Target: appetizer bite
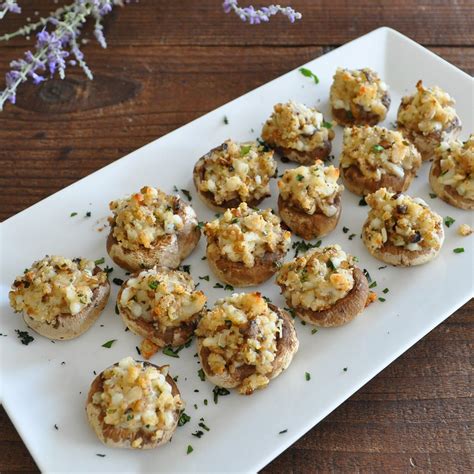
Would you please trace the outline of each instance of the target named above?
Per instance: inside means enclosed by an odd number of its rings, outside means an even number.
[[[331,151],[331,142],[335,135],[331,124],[323,120],[323,115],[317,109],[308,107],[303,104],[290,101],[284,104],[279,103],[274,106],[274,111],[263,127],[262,134],[262,139],[284,159],[290,160],[301,164],[308,165],[314,164],[317,159],[324,159],[328,157]]]
[[[262,200],[270,195],[270,180],[275,177],[277,168],[272,151],[256,142],[237,143],[229,139],[199,159],[194,168],[193,175],[194,183],[199,195],[208,207],[214,210],[220,211],[238,206],[241,202],[245,202],[252,207],[256,207]]]
[[[181,412],[185,405],[180,395],[177,385],[168,373],[168,366],[158,367],[148,362],[136,361],[131,357],[126,357],[119,362],[104,370],[93,380],[87,397],[86,408],[87,417],[98,438],[106,445],[112,447],[139,449],[149,449],[157,447],[169,441],[175,432]]]
[[[158,189],[146,185],[140,191],[124,199],[112,201],[109,206],[113,213],[113,217],[109,218],[111,228],[107,241],[107,251],[114,262],[123,268],[132,272],[138,271],[145,268],[152,268],[157,265],[171,268],[175,268],[195,249],[200,237],[200,232],[196,215],[194,209],[189,205],[184,203],[178,195],[169,195]]]
[[[229,209],[219,218],[206,224],[204,231],[207,238],[207,259],[210,267],[219,279],[228,284],[241,287],[257,285],[269,279],[276,271],[278,266],[289,249],[291,237],[290,232],[282,230],[280,218],[274,214],[271,209],[263,210],[253,210],[246,203],[242,203],[238,208]]]
[[[303,320],[311,324],[324,327],[340,326],[349,322],[364,310],[369,295],[368,282],[361,270],[355,264],[355,259],[343,251],[339,245],[332,245],[322,248],[315,248],[290,262],[284,264],[278,272],[276,281],[279,285],[289,307]]]
[[[268,303],[258,292],[236,294],[217,301],[214,307],[206,312],[200,321],[196,332],[199,358],[207,378],[218,387],[229,388],[237,388],[240,394],[250,395],[257,389],[265,388],[271,379],[275,378],[288,367],[298,349],[299,344],[291,316],[284,310]]]
[[[296,234],[307,240],[326,235],[336,227],[341,213],[341,194],[344,186],[338,184],[339,169],[332,166],[325,167],[322,161],[318,160],[313,166],[307,167],[303,166],[285,171],[282,178],[278,183],[280,194],[278,200],[278,207],[280,216],[283,222]]]
[[[192,336],[202,310],[206,302],[206,298],[202,291],[196,291],[194,282],[189,274],[184,272],[165,268],[154,268],[132,275],[128,280],[124,282],[118,294],[117,305],[119,311],[126,326],[134,333],[150,341],[158,347],[170,346],[175,347],[185,344]]]
[[[337,123],[344,126],[351,125],[375,125],[385,119],[391,102],[387,85],[381,80],[376,72],[368,68],[353,70],[338,68],[334,76],[330,91],[330,100],[333,116]]]
[[[402,192],[408,189],[421,165],[421,155],[412,143],[406,140],[400,132],[389,130],[385,128],[376,126],[372,127],[366,126],[362,127],[349,127],[344,129],[343,144],[343,149],[340,159],[341,174],[345,185],[352,192],[359,195],[366,195],[374,192],[379,188],[383,187],[395,192]]]
[[[64,340],[76,338],[89,329],[98,318],[107,303],[110,291],[110,286],[106,273],[92,261],[80,258],[70,259],[60,256],[47,256],[41,260],[34,262],[31,268],[25,270],[24,274],[16,278],[9,293],[10,305],[17,312],[22,312],[25,323],[36,332],[51,339]]]
[[[431,167],[429,178],[432,189],[439,197],[449,204],[462,209],[469,210],[474,210],[474,134],[471,134],[468,140],[464,142],[458,141],[444,142],[435,150],[435,159]]]
[[[414,198],[398,193],[394,193],[382,188],[372,194],[368,195],[365,199],[371,209],[362,231],[362,239],[370,253],[376,258],[390,264],[400,266],[412,266],[427,263],[438,255],[444,240],[444,233],[441,217],[433,211],[429,207],[421,198]]]
[[[461,122],[454,108],[455,100],[447,93],[438,87],[425,88],[421,80],[416,85],[417,91],[413,95],[403,97],[398,110],[397,121],[397,127],[407,139],[411,141],[421,153],[423,162],[434,158],[436,149],[442,142],[455,139],[461,130]]]

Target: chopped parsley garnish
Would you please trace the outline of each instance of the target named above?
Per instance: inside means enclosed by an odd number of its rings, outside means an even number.
[[[308,77],[313,79],[315,84],[318,84],[319,82],[319,78],[310,70],[306,68],[303,67],[299,69],[299,71],[303,76]]]
[[[297,181],[301,182],[304,178],[304,176],[300,174],[299,173],[296,177]]]
[[[318,329],[317,328],[313,328],[311,331],[312,336],[313,335],[318,332]]]
[[[383,293],[386,294],[390,291],[388,290],[390,289],[386,288],[384,290],[383,288]]]
[[[119,278],[115,278],[111,281],[113,281],[113,283],[119,286],[121,286],[124,282],[125,281]]]
[[[183,265],[182,268],[183,271],[189,274],[190,274],[191,265]]]
[[[285,429],[281,431],[280,430],[279,434],[283,434],[287,432],[288,430],[289,429]]]
[[[200,377],[201,381],[205,381],[206,377],[204,372],[202,368],[200,369],[199,369],[197,373],[198,373],[199,379]]]
[[[332,127],[332,123],[331,122],[323,121],[322,123],[322,127],[329,129],[333,128]]]
[[[192,201],[192,197],[189,191],[185,189],[181,189],[181,191],[185,196],[188,200],[188,201]]]
[[[373,146],[373,151],[377,152],[378,153],[382,153],[380,152],[384,151],[384,147],[380,146],[382,145],[377,144]]]
[[[115,303],[115,312],[118,316],[120,313],[118,307],[117,303],[116,305]]]
[[[301,252],[305,252],[309,250],[310,249],[320,247],[322,241],[320,240],[313,244],[303,241],[298,241],[293,243],[291,248],[295,250],[295,255],[293,256],[297,257],[300,251]]]
[[[54,424],[54,428],[57,430],[59,430],[58,425],[56,424]]]
[[[457,253],[462,253],[464,252],[464,248],[460,247],[462,248],[457,248],[453,249],[453,252],[459,254]]]
[[[375,281],[373,281],[369,286],[370,289],[375,288],[377,286],[377,282]]]
[[[365,200],[365,199],[364,195],[360,200],[358,204],[360,206],[367,206],[367,204]]]
[[[201,422],[197,425],[207,431],[210,431],[210,427],[209,429],[203,422]]]
[[[309,381],[311,378],[311,376],[309,372],[305,372],[305,377],[306,381]]]
[[[338,269],[337,268],[334,263],[332,259],[330,258],[326,263],[327,267],[332,270],[334,271]]]
[[[352,234],[350,234],[348,238],[350,240],[351,240],[357,235],[354,233]]]
[[[105,258],[103,257],[94,261],[95,265],[100,265],[105,263]]]
[[[370,284],[372,281],[372,279],[369,273],[366,269],[363,269],[363,273],[367,279]]]
[[[201,438],[204,434],[204,432],[200,430],[198,430],[194,433],[190,433],[194,436],[198,438]]]
[[[251,149],[251,145],[244,145],[240,147],[240,154],[242,157],[247,155]]]
[[[268,150],[269,152],[270,148],[266,142],[262,139],[261,138],[257,138],[256,140],[263,149],[263,151],[267,152]]]
[[[192,451],[193,453],[193,447],[190,445],[188,445],[187,450],[187,455],[189,455]]]
[[[444,219],[445,226],[449,228],[455,221],[455,219],[449,216],[446,216]]]
[[[91,217],[91,211],[87,211],[89,212],[86,212],[85,217],[87,218]]]
[[[224,124],[228,125],[229,123],[228,117],[226,116],[224,116],[223,120]]]
[[[225,287],[221,284],[219,283],[217,283],[212,287],[215,288],[221,288],[221,289]]]
[[[301,319],[301,324],[304,326],[307,324],[306,321],[302,320]]]
[[[263,296],[263,298],[267,303],[271,303],[272,302],[270,298],[266,296]]]
[[[27,331],[23,331],[16,329],[15,332],[16,332],[18,337],[23,345],[27,345],[33,341],[34,339]]]
[[[345,366],[343,369],[344,372],[347,372],[348,370],[347,366],[346,368]]]
[[[114,269],[113,268],[113,267],[106,266],[103,271],[108,275],[108,274],[112,273]]]
[[[213,395],[214,403],[217,404],[218,402],[218,397],[221,396],[226,396],[230,394],[230,391],[225,388],[219,387],[216,386],[213,390]]]
[[[79,213],[76,212],[72,212],[70,215],[70,217],[78,216],[76,215]]]
[[[430,198],[433,199],[437,198],[437,195],[434,193],[429,193]]]
[[[234,287],[231,285],[227,284],[224,286],[224,290],[233,291],[234,291]]]
[[[141,352],[138,346],[136,346],[136,350],[139,356],[141,356]]]
[[[209,281],[210,278],[209,275],[204,275],[206,276],[199,276],[197,277],[201,280]]]
[[[377,299],[381,302],[385,302],[387,300],[385,298],[381,297],[380,297]]]
[[[118,341],[115,339],[111,339],[113,340],[110,340],[103,344],[102,347],[107,348],[111,348],[114,343],[114,342]]]
[[[182,426],[189,422],[191,419],[192,418],[183,411],[180,416],[180,417],[178,421],[178,426]]]
[[[205,398],[203,402],[206,407],[208,404],[208,400],[206,399]]]
[[[166,355],[170,357],[177,358],[179,358],[178,352],[182,349],[178,348],[175,351],[172,347],[168,346],[164,348],[162,352]]]
[[[387,265],[383,266],[378,267],[378,270],[381,270],[387,268]]]
[[[206,223],[202,221],[199,221],[197,225],[197,228],[202,229],[205,225]]]
[[[149,285],[150,289],[155,290],[157,289],[159,282],[156,280],[152,280],[154,281],[149,282],[148,287]]]
[[[96,456],[101,457],[106,457],[106,454],[97,453]]]
[[[345,233],[345,234],[349,232],[350,229],[344,226],[342,229],[343,233]]]

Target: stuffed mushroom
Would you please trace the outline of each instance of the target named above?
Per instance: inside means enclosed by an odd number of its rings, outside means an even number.
[[[369,295],[368,282],[361,270],[355,264],[355,259],[343,251],[339,245],[332,245],[322,248],[315,248],[290,262],[285,263],[278,272],[276,281],[280,288],[288,306],[303,320],[313,325],[325,327],[340,326],[349,322],[364,310]]]
[[[278,203],[279,214],[283,222],[296,234],[307,240],[326,235],[336,227],[341,213],[341,194],[344,187],[337,182],[339,175],[339,169],[332,166],[324,166],[323,161],[317,161],[313,166],[307,167],[303,166],[285,171],[278,185],[280,192]]]
[[[435,156],[435,151],[442,142],[456,139],[461,129],[461,122],[454,108],[455,101],[449,94],[438,87],[425,88],[421,80],[416,85],[416,92],[412,95],[403,97],[398,110],[397,121],[397,128],[403,135],[415,145],[421,154],[423,161],[432,160]]]
[[[273,213],[271,209],[263,210],[253,210],[246,203],[242,203],[238,208],[229,209],[219,218],[206,224],[204,231],[207,238],[207,260],[212,270],[220,280],[228,284],[241,287],[257,285],[269,279],[276,271],[283,258],[289,249],[291,238],[290,232],[282,229],[280,218]]]
[[[258,206],[262,200],[270,195],[270,180],[275,177],[277,167],[273,155],[273,151],[257,142],[251,142],[237,143],[229,139],[199,159],[194,168],[193,175],[194,183],[199,195],[208,207],[214,210],[220,211],[238,206],[241,202],[245,202],[252,207]]]
[[[421,155],[412,143],[406,140],[400,132],[389,130],[385,128],[376,126],[372,127],[366,126],[362,127],[349,127],[344,130],[343,149],[340,159],[341,174],[346,188],[358,195],[366,195],[374,192],[379,188],[384,187],[395,192],[403,192],[407,190],[421,165]]]
[[[106,369],[97,376],[92,383],[87,397],[86,408],[87,417],[98,438],[106,445],[110,447],[137,449],[151,449],[170,441],[176,429],[181,412],[185,405],[176,384],[168,372],[168,366],[159,367],[147,362],[137,361],[130,357],[126,357],[119,362]]]
[[[368,68],[359,69],[353,70],[338,68],[334,76],[330,91],[330,101],[333,116],[337,123],[344,126],[355,125],[375,125],[385,119],[390,106],[391,101],[387,85],[381,80],[376,72]]]
[[[260,293],[240,293],[218,300],[213,308],[208,310],[200,321],[196,331],[199,357],[207,379],[219,387],[230,389],[236,388],[240,394],[250,395],[257,389],[263,388],[289,366],[299,345],[291,316],[284,310],[268,303]]]
[[[279,103],[274,106],[274,110],[271,116],[264,125],[262,132],[262,138],[266,144],[275,150],[282,158],[306,165],[314,164],[316,160],[327,158],[331,151],[331,142],[335,136],[334,132],[331,128],[332,124],[323,120],[323,115],[317,109],[308,107],[303,104],[290,101],[286,104]]]
[[[467,141],[463,142],[458,141],[444,142],[435,150],[435,159],[431,167],[429,179],[433,191],[442,199],[449,204],[462,209],[469,210],[474,210],[474,134],[472,134]]]
[[[177,195],[169,195],[158,189],[146,185],[140,191],[124,199],[115,200],[110,203],[110,208],[113,213],[113,217],[109,218],[111,228],[107,241],[107,251],[116,264],[129,271],[135,272],[145,268],[152,268],[157,265],[176,269],[180,264],[195,248],[200,238],[200,231],[195,211]]]
[[[25,270],[24,274],[16,278],[9,293],[10,305],[17,312],[23,313],[24,320],[29,327],[38,333],[51,339],[64,340],[76,338],[89,329],[98,318],[103,310],[108,300],[110,289],[107,274],[91,260],[81,258],[71,259],[60,256],[47,256],[41,260],[34,262],[30,268]]]
[[[152,268],[133,275],[123,283],[117,298],[117,307],[126,326],[134,333],[150,341],[158,347],[170,346],[175,347],[185,344],[192,336],[206,301],[203,291],[197,291],[190,275],[184,272],[165,268]]]
[[[371,209],[362,231],[362,239],[369,252],[376,258],[390,264],[398,266],[412,266],[427,263],[436,257],[440,252],[444,239],[444,232],[441,217],[433,211],[429,207],[421,198],[414,198],[398,193],[394,193],[382,188],[372,194],[368,195],[365,199]]]

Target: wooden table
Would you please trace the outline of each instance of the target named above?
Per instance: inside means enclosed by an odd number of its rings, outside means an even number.
[[[300,0],[291,4],[305,15],[303,21],[293,25],[282,19],[274,19],[271,24],[251,27],[221,13],[219,0],[140,0],[139,4],[116,10],[105,23],[109,49],[104,51],[92,43],[84,48],[88,62],[95,74],[95,81],[89,82],[78,72],[71,73],[65,81],[52,80],[39,87],[28,85],[21,87],[17,107],[8,107],[0,116],[0,220],[5,219],[83,177],[164,134],[291,69],[379,26],[390,26],[406,34],[469,73],[474,72],[474,4],[473,0],[445,1],[392,0],[388,1]],[[350,471],[359,470],[385,472],[416,470],[453,472],[474,471],[472,353],[474,342],[474,304],[472,300],[381,373],[267,467],[268,472]],[[0,471],[33,471],[36,466],[2,408],[0,414]],[[30,42],[20,39],[0,47],[0,74],[6,72],[9,61],[20,56]],[[24,17],[43,14],[57,6],[51,0],[23,1]],[[21,24],[14,14],[0,24],[0,32],[12,31]]]

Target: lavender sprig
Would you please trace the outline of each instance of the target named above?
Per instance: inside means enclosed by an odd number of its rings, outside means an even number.
[[[8,12],[20,14],[21,13],[21,9],[16,0],[4,0],[4,1],[0,3],[0,21]]]
[[[289,7],[282,7],[279,5],[272,5],[258,9],[256,9],[252,6],[244,7],[239,7],[238,0],[224,0],[223,4],[223,8],[226,13],[234,12],[243,22],[248,20],[250,24],[259,24],[262,22],[268,22],[271,16],[277,15],[279,13],[287,17],[292,23],[302,18],[302,14]]]

